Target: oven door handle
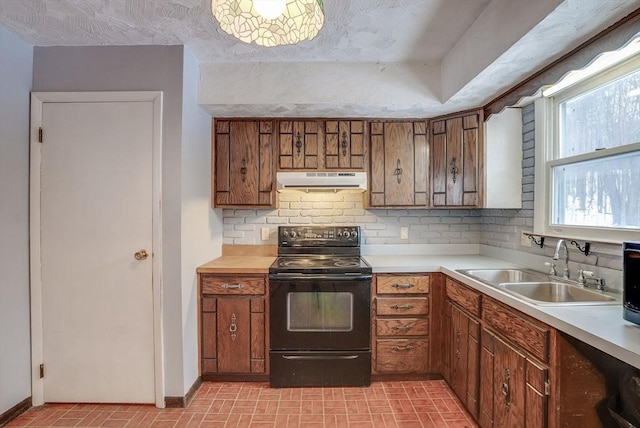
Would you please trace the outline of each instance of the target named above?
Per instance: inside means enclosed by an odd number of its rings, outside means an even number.
[[[314,356],[287,355],[286,355],[282,355],[283,358],[289,360],[353,360],[358,358],[358,355],[348,355],[334,356],[330,355]]]

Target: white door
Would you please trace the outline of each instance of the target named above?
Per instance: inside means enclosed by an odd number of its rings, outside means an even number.
[[[156,108],[153,101],[133,102],[43,102],[41,112],[43,142],[40,146],[40,263],[43,384],[43,402],[156,403],[156,337],[154,311],[153,266],[154,140]]]

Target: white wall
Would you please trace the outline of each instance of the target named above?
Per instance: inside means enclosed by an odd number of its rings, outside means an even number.
[[[182,200],[181,223],[182,291],[182,324],[184,379],[184,391],[188,391],[198,377],[197,308],[196,304],[197,290],[195,268],[200,265],[220,255],[222,243],[222,210],[212,210],[210,201],[211,139],[211,117],[197,103],[199,72],[198,61],[185,46],[183,62],[182,146],[182,185],[181,192]]]
[[[0,255],[0,415],[31,396],[30,359],[30,328],[28,220],[29,186],[29,110],[32,79],[33,48],[0,27]]]
[[[120,91],[163,90],[163,149],[162,160],[163,176],[162,180],[163,250],[163,308],[165,387],[165,396],[184,396],[184,382],[182,339],[183,330],[181,272],[181,171],[183,46],[101,46],[97,47],[35,47],[34,52],[33,91]]]

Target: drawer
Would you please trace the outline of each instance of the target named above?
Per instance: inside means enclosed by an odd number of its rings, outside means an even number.
[[[376,371],[380,373],[426,373],[428,368],[428,339],[376,339]]]
[[[376,304],[376,315],[427,315],[429,310],[428,297],[378,297]]]
[[[202,294],[244,295],[264,295],[265,291],[265,280],[264,276],[253,276],[217,275],[201,275],[202,290]]]
[[[376,319],[376,332],[377,336],[424,336],[428,335],[428,319],[422,318],[404,318],[400,319]]]
[[[550,328],[528,320],[509,309],[501,305],[492,299],[486,298],[483,302],[483,320],[486,326],[501,334],[506,339],[523,350],[528,352],[541,361],[545,362],[549,362],[549,344]]]
[[[376,281],[376,290],[378,294],[425,294],[429,292],[429,286],[430,280],[428,275],[419,276],[393,275],[378,275]]]
[[[480,310],[481,294],[465,286],[451,280],[452,279],[446,279],[446,290],[447,298],[461,307],[470,314],[477,317],[480,317]]]

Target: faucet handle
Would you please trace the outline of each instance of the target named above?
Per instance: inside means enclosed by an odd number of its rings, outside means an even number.
[[[584,287],[586,283],[586,276],[590,277],[594,275],[593,271],[588,271],[580,269],[579,271],[578,269],[578,274],[577,281],[579,286]]]
[[[556,264],[551,262],[545,262],[545,266],[549,266],[549,275],[557,276],[557,272],[555,268],[556,266]]]

